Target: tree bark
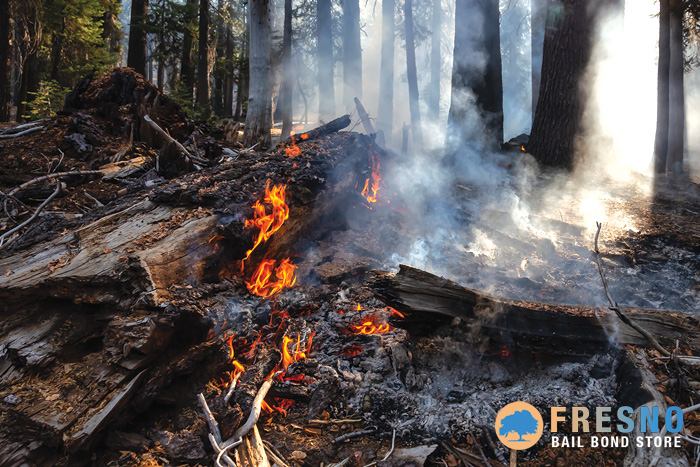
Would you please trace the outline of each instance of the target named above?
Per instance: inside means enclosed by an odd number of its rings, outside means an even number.
[[[131,18],[129,34],[129,42],[127,62],[127,66],[133,68],[142,75],[146,75],[147,38],[146,27],[148,11],[148,0],[133,0],[131,10]]]
[[[360,13],[359,0],[343,0],[343,71],[344,91],[343,98],[346,109],[350,113],[354,107],[354,97],[362,98],[362,58],[360,32]]]
[[[225,76],[224,93],[224,116],[230,119],[233,115],[233,98],[234,76],[234,44],[232,28],[230,22],[227,22],[226,27],[226,40],[225,63],[225,68],[226,72]],[[229,4],[229,11],[232,12],[233,8]]]
[[[61,23],[60,31],[55,31],[52,37],[51,68],[50,79],[53,80],[58,81],[63,47],[63,43],[65,34],[65,17]]]
[[[414,35],[412,10],[413,0],[405,0],[404,9],[404,18],[406,42],[407,77],[409,92],[409,104],[411,120],[411,127],[414,144],[420,148],[423,143],[420,110],[415,53],[415,40]]]
[[[430,66],[431,74],[428,103],[429,117],[433,122],[437,122],[439,118],[440,96],[440,83],[442,62],[441,61],[442,18],[442,0],[433,0],[431,45]]]
[[[6,122],[10,120],[11,104],[11,77],[10,73],[11,67],[11,62],[10,58],[11,54],[10,14],[10,4],[9,0],[0,0],[0,122]]]
[[[541,164],[572,169],[574,164],[575,137],[579,129],[585,102],[585,98],[580,89],[579,84],[588,64],[591,52],[591,32],[594,25],[592,19],[595,8],[586,0],[573,0],[560,3],[556,8],[552,3],[548,9],[547,28],[544,42],[542,72],[540,95],[534,119],[528,150]]]
[[[532,87],[532,116],[534,117],[539,97],[541,77],[543,53],[543,48],[545,32],[545,26],[547,14],[547,7],[546,0],[531,0],[531,65]]]
[[[660,0],[659,31],[659,48],[657,94],[657,114],[656,129],[654,149],[654,169],[656,173],[664,173],[666,169],[668,151],[669,131],[669,82],[670,60],[670,15],[669,0]]]
[[[317,57],[319,92],[319,119],[326,121],[333,118],[336,112],[335,105],[334,68],[332,24],[331,7],[331,0],[317,0]]]
[[[282,116],[283,125],[282,126],[282,137],[284,138],[289,135],[292,129],[293,111],[293,74],[291,53],[292,53],[292,0],[285,0],[284,5],[284,14],[282,60],[282,80],[279,98],[279,105]]]
[[[668,149],[666,171],[672,173],[681,173],[683,169],[684,147],[685,110],[683,77],[684,71],[683,28],[683,18],[684,8],[682,0],[670,0],[670,50],[669,73],[669,104]]]
[[[244,145],[249,146],[259,142],[261,149],[268,148],[272,142],[270,132],[272,123],[271,84],[271,56],[269,0],[250,0],[250,46],[249,69],[249,94],[244,136],[243,135]]]
[[[200,0],[199,21],[199,44],[197,88],[197,105],[205,109],[210,109],[210,97],[209,74],[208,63],[209,65],[209,46],[208,42],[209,28],[209,0]]]
[[[457,0],[455,14],[455,39],[452,78],[452,94],[448,122],[448,143],[450,147],[463,140],[479,142],[489,148],[497,148],[503,140],[503,94],[499,26],[499,5],[497,0]],[[482,119],[484,127],[474,124],[474,112]]]
[[[192,30],[195,26],[196,13],[198,0],[187,0],[185,18],[186,26],[183,38],[183,53],[181,61],[181,82],[189,98],[193,96],[195,80],[195,69],[192,56],[194,39],[192,34]]]
[[[382,0],[382,38],[380,72],[380,91],[378,107],[378,119],[377,126],[380,131],[384,133],[385,143],[389,144],[392,138],[393,130],[393,104],[394,70],[395,30],[394,20],[395,12],[395,0]]]

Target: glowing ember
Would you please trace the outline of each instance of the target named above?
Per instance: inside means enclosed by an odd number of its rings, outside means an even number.
[[[303,139],[301,140],[305,140],[308,139],[309,135],[308,137],[308,134],[304,133],[299,136]]]
[[[381,176],[380,171],[380,161],[375,157],[374,153],[370,152],[372,158],[371,173],[370,177],[366,179],[361,194],[369,204],[376,203],[378,195],[377,194],[380,189]],[[371,205],[366,205],[367,207],[371,209]]]
[[[301,154],[301,150],[300,149],[297,145],[295,141],[294,134],[294,130],[291,130],[290,135],[292,146],[288,148],[284,149],[287,155],[292,157],[297,156]]]
[[[229,349],[229,360],[233,360],[234,356],[233,340],[234,336],[233,333],[229,338],[227,342]]]
[[[526,152],[526,150],[524,146],[521,146],[521,150],[524,152]]]
[[[365,319],[361,324],[351,326],[353,329],[355,334],[362,334],[367,335],[387,333],[393,329],[389,324],[376,322],[379,320],[376,316],[374,316]]]
[[[246,282],[249,291],[254,294],[263,297],[269,297],[278,293],[285,288],[292,287],[296,281],[296,275],[294,271],[298,267],[290,263],[289,257],[281,262],[275,270],[276,281],[271,281],[273,269],[276,261],[271,259],[266,259],[262,261],[253,275],[250,282]]]
[[[294,342],[294,339],[286,336],[283,338],[282,351],[282,365],[286,373],[289,366],[293,363],[302,360],[306,358],[306,354],[303,350],[305,346],[302,346],[300,335],[297,333],[297,340],[292,353],[290,353],[289,346],[290,343]],[[315,333],[313,333],[307,342],[306,349],[310,349],[312,340]]]
[[[260,230],[252,248],[246,252],[246,256],[243,261],[247,260],[255,249],[263,242],[265,242],[278,230],[289,217],[289,208],[285,201],[286,193],[286,185],[275,185],[270,190],[270,181],[268,178],[265,191],[264,203],[272,206],[272,212],[267,215],[265,205],[258,201],[253,205],[254,215],[254,219],[245,221],[245,227],[255,227]]]

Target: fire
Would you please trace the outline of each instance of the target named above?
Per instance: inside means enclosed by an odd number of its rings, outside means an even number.
[[[287,155],[292,157],[297,156],[301,154],[301,150],[300,149],[297,145],[295,141],[294,134],[295,134],[293,128],[290,133],[291,143],[292,141],[292,146],[288,148],[284,149]]]
[[[375,156],[373,152],[370,152],[372,160],[371,171],[370,177],[365,180],[364,186],[361,195],[365,198],[368,203],[376,203],[378,198],[378,192],[380,189],[381,176],[380,169],[380,161]],[[367,207],[371,209],[371,205],[366,205]]]
[[[266,259],[262,261],[253,275],[250,282],[245,282],[250,292],[261,297],[269,297],[278,293],[285,288],[292,287],[296,281],[296,275],[294,271],[297,267],[291,263],[289,258],[283,260],[275,270],[276,281],[271,281],[273,269],[276,261],[272,259]]]
[[[255,227],[260,230],[252,248],[246,252],[246,256],[243,261],[247,260],[255,249],[262,243],[267,241],[274,233],[278,231],[289,217],[289,208],[285,201],[286,195],[286,185],[279,184],[274,186],[270,190],[270,181],[268,178],[265,191],[264,203],[272,206],[272,213],[267,214],[265,205],[258,200],[253,206],[254,214],[254,218],[250,219],[245,222],[245,227]]]
[[[285,371],[286,372],[289,366],[293,363],[302,360],[306,358],[306,354],[303,350],[303,348],[299,334],[297,334],[297,341],[293,353],[290,353],[289,348],[290,343],[294,342],[294,339],[285,336],[283,339],[282,349],[283,357],[282,364]],[[307,353],[310,348],[312,339],[315,333],[312,334],[306,345]]]
[[[299,136],[303,139],[301,140],[305,140],[309,138],[308,134],[307,133],[303,133]]]
[[[521,146],[521,150],[524,152],[526,152],[526,150],[524,146]]]
[[[372,316],[363,320],[361,324],[351,326],[354,330],[353,332],[356,334],[362,334],[366,335],[379,334],[387,333],[393,329],[389,324],[385,323],[378,323],[378,319],[376,316]]]

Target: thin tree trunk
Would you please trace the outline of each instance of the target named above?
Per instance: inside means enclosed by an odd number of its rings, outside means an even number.
[[[250,25],[249,94],[244,136],[244,145],[250,146],[260,141],[260,148],[264,149],[270,146],[271,140],[270,132],[272,124],[271,83],[271,57],[269,0],[250,0]]]
[[[335,100],[334,67],[332,25],[331,6],[331,0],[317,0],[317,71],[319,87],[319,119],[328,121],[335,117]]]
[[[291,55],[292,51],[292,0],[285,0],[284,5],[284,14],[282,60],[282,80],[279,97],[279,105],[282,116],[282,139],[286,138],[291,133],[293,122],[293,78],[292,59]]]
[[[429,118],[434,122],[439,121],[440,95],[440,83],[442,62],[441,61],[442,17],[442,0],[433,0],[432,23],[431,51],[430,60],[430,72],[431,72],[428,102]]]
[[[60,67],[63,47],[63,42],[65,34],[65,18],[62,19],[60,31],[54,32],[52,43],[52,61],[51,68],[50,79],[58,81],[58,75]]]
[[[362,99],[362,60],[360,30],[360,13],[359,0],[343,0],[343,72],[344,90],[343,99],[347,113],[354,109],[354,97]]]
[[[243,116],[243,108],[244,102],[247,106],[249,92],[250,72],[249,74],[250,62],[250,14],[248,4],[244,8],[244,13],[245,31],[243,41],[241,57],[239,65],[239,77],[237,87],[237,93],[236,110],[234,115],[234,119],[241,120]]]
[[[210,107],[210,94],[208,62],[209,58],[209,46],[208,42],[209,28],[209,0],[200,0],[199,19],[199,46],[197,88],[197,105],[208,110]]]
[[[38,83],[36,70],[37,64],[37,60],[35,52],[30,52],[25,59],[21,77],[21,82],[19,90],[18,99],[17,114],[16,121],[20,122],[24,121],[24,117],[26,112],[26,104],[34,99],[34,94],[38,88]]]
[[[183,53],[181,61],[181,69],[180,74],[181,78],[181,82],[189,98],[191,99],[194,91],[195,77],[195,68],[193,62],[193,45],[194,39],[191,31],[195,26],[195,21],[197,17],[197,8],[198,0],[187,0],[185,17],[186,27],[183,37]]]
[[[415,53],[415,42],[413,26],[412,6],[413,0],[405,0],[404,9],[404,18],[406,41],[407,77],[409,92],[409,104],[411,119],[411,127],[414,144],[420,148],[423,142],[422,135],[422,129],[420,113],[419,97]]]
[[[11,62],[10,58],[11,54],[11,50],[10,17],[11,13],[9,0],[0,0],[0,122],[6,122],[10,120],[11,106],[12,108],[11,99]]]
[[[671,0],[670,5],[670,52],[669,75],[669,137],[666,170],[671,173],[681,173],[683,169],[684,145],[685,108],[683,75],[684,71],[683,40],[683,18],[684,6],[682,0]]]
[[[226,40],[225,63],[225,72],[224,97],[224,116],[227,118],[231,118],[234,112],[233,105],[234,70],[234,45],[232,28],[230,22],[226,24]],[[232,6],[229,5],[229,12],[232,12]]]
[[[541,76],[545,28],[547,13],[547,7],[546,0],[531,0],[531,66],[532,88],[532,116],[534,117],[539,97],[540,89]]]
[[[670,9],[669,0],[660,0],[659,31],[659,48],[657,94],[657,114],[656,129],[654,149],[654,172],[663,174],[666,170],[668,150],[669,134],[669,82],[670,60]]]
[[[452,79],[452,92],[448,123],[447,144],[451,147],[463,140],[476,141],[490,148],[497,148],[503,140],[503,95],[499,27],[499,0],[457,0],[455,14],[455,37]],[[483,127],[474,124],[475,116],[483,121]],[[475,59],[475,53],[484,55],[485,61]]]
[[[146,26],[148,11],[148,0],[133,0],[131,10],[131,19],[129,35],[129,42],[127,62],[127,66],[133,68],[139,73],[146,75],[147,39]]]
[[[382,0],[382,37],[381,52],[380,75],[380,90],[378,110],[378,120],[377,124],[378,130],[383,131],[386,144],[389,145],[391,141],[393,132],[393,105],[394,83],[394,64],[395,42],[395,0]]]

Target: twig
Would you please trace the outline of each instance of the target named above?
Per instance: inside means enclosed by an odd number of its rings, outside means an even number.
[[[230,402],[229,401],[232,396],[235,389],[238,381],[241,375],[239,372],[234,378],[224,398],[224,402],[226,405]]]
[[[236,465],[219,445],[221,442],[221,436],[219,427],[202,393],[198,394],[198,401],[209,426],[210,432],[208,437],[212,446],[217,454],[216,463],[217,467],[221,467],[220,460],[223,459],[229,467],[236,467]]]
[[[154,121],[146,114],[143,118],[149,125],[153,130],[166,140],[172,142],[183,154],[188,161],[193,161],[197,162],[201,164],[208,164],[209,161],[192,154],[180,143],[172,137],[166,132]]]
[[[472,431],[470,430],[469,432],[472,439],[476,445],[479,451],[486,466],[491,467],[491,465],[486,456],[483,450]]]
[[[283,463],[284,464],[289,464],[289,463],[286,458],[282,455],[280,451],[272,445],[269,441],[263,440],[263,444],[267,447],[269,451],[267,452],[272,451]]]
[[[332,444],[337,444],[346,440],[362,436],[376,432],[374,429],[367,429],[365,430],[361,430],[345,434],[338,437],[332,441]]]
[[[56,171],[61,165],[65,156],[64,152],[59,148],[57,148],[57,149],[61,155],[61,156],[58,163],[55,167],[52,168],[50,164],[49,169],[50,167],[49,173],[52,173]]]
[[[62,182],[58,181],[55,191],[36,209],[32,216],[17,226],[1,235],[0,236],[0,248],[8,245],[12,242],[4,243],[5,238],[9,237],[9,236],[18,231],[24,227],[29,224],[37,218],[41,212],[49,203],[61,190],[61,183]]]
[[[84,192],[84,194],[87,198],[91,200],[95,203],[97,207],[104,207],[104,204],[94,197],[87,192]]]
[[[329,420],[325,420],[313,419],[308,422],[309,425],[316,424],[320,425],[331,424],[349,424],[360,423],[363,421],[359,419],[347,419]]]
[[[392,443],[390,451],[388,452],[384,458],[379,461],[375,461],[365,465],[364,467],[370,467],[375,465],[379,462],[383,462],[387,460],[391,455],[394,451],[395,445],[395,441],[396,429],[394,429],[393,432],[392,439]]]
[[[268,444],[263,441],[264,447],[265,450],[267,454],[272,460],[274,464],[280,467],[288,467],[288,464],[286,463],[280,458],[278,456],[271,448]]]
[[[629,318],[626,314],[622,312],[617,303],[613,299],[610,293],[603,267],[600,252],[598,246],[599,235],[603,224],[596,222],[597,230],[594,240],[596,260],[603,285],[607,298],[610,304],[609,309],[615,312],[621,321],[639,333],[657,350],[663,355],[668,357],[672,354],[667,350],[646,330],[631,320]]]
[[[0,139],[8,139],[17,137],[25,135],[36,131],[42,130],[45,128],[42,126],[36,126],[38,127],[33,127],[23,131],[17,132],[19,133],[9,134],[0,134]]]

